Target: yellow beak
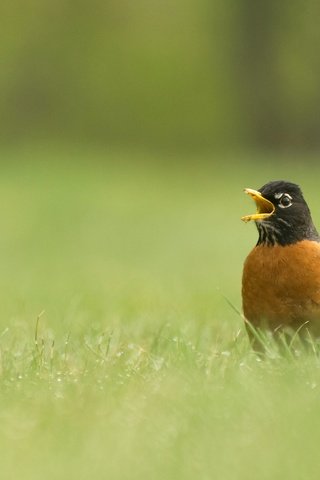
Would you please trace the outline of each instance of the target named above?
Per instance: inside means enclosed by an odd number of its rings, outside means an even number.
[[[267,218],[271,216],[275,211],[275,207],[272,202],[263,197],[259,191],[248,188],[247,187],[244,191],[253,198],[256,204],[257,208],[257,212],[255,214],[247,215],[240,218],[245,222],[253,220],[262,220]]]

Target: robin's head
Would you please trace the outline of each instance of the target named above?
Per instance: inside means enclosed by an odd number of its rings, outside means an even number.
[[[254,214],[245,216],[241,219],[246,222],[253,220],[256,222],[259,234],[258,244],[275,245],[273,244],[285,245],[292,244],[305,239],[320,241],[320,238],[313,224],[309,208],[298,185],[285,181],[273,181],[262,186],[259,190],[245,189],[245,192],[252,197],[256,204],[258,211]]]

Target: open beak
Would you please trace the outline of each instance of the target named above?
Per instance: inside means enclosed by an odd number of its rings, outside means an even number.
[[[248,222],[252,220],[263,220],[271,216],[275,212],[275,207],[272,202],[263,197],[259,191],[248,188],[247,187],[244,191],[253,198],[256,204],[257,208],[257,212],[255,214],[247,215],[240,218],[245,222]]]

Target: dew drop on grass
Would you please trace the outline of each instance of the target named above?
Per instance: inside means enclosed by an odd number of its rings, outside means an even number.
[[[162,357],[158,357],[155,359],[153,359],[153,367],[155,371],[159,371],[162,367],[164,363],[164,358]]]
[[[222,356],[229,357],[231,354],[231,352],[229,351],[222,351],[221,354]]]

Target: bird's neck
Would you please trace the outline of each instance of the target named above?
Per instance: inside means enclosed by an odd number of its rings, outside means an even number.
[[[276,221],[268,221],[256,222],[259,235],[257,245],[264,245],[268,246],[279,245],[284,246],[293,244],[305,240],[320,242],[320,237],[312,221],[304,225],[295,226],[288,223],[284,219],[279,219]]]

